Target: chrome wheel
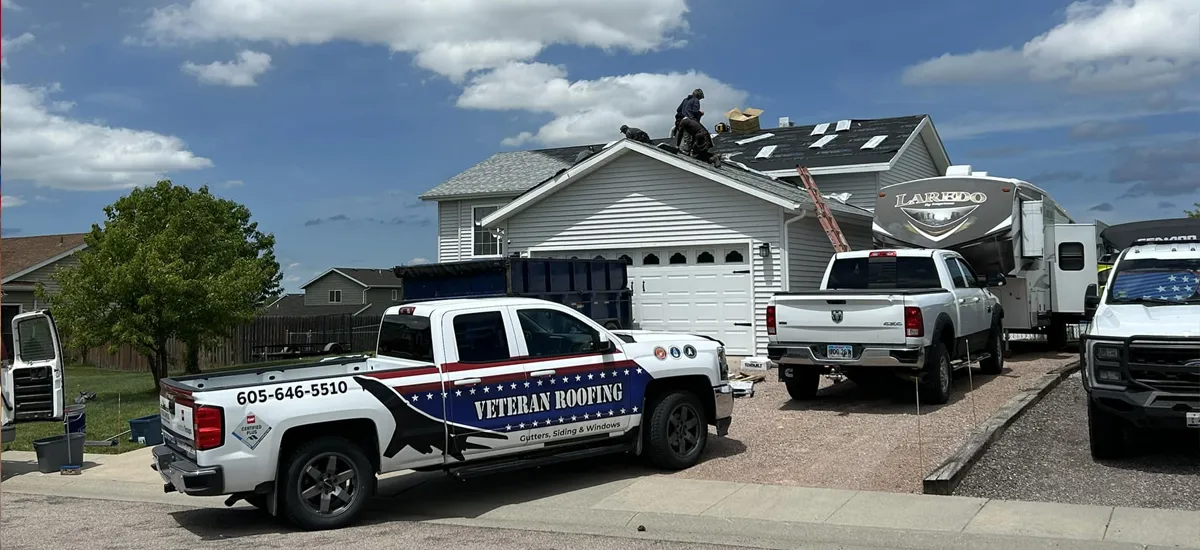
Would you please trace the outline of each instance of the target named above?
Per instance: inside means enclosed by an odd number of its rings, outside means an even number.
[[[345,512],[355,501],[358,495],[357,474],[354,465],[348,457],[339,453],[323,453],[312,458],[301,469],[297,485],[300,501],[311,511],[322,516],[336,516]]]
[[[682,403],[672,410],[668,420],[667,440],[671,450],[679,456],[688,456],[699,447],[701,436],[700,430],[707,428],[701,424],[699,414],[690,404]]]

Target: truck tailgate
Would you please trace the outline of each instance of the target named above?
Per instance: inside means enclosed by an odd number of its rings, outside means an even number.
[[[905,297],[898,294],[848,294],[830,293],[818,295],[778,295],[774,298],[776,306],[777,340],[781,343],[870,344],[903,344],[905,340],[904,313]]]

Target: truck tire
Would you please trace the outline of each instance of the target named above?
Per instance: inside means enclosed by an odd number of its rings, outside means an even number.
[[[820,372],[814,369],[798,368],[794,368],[794,373],[793,377],[785,382],[786,388],[791,399],[801,401],[815,398],[820,382]]]
[[[376,482],[371,462],[357,444],[341,437],[322,437],[305,443],[291,453],[284,466],[285,476],[283,490],[284,513],[290,521],[305,530],[321,530],[341,528],[355,521],[373,496]]]
[[[1121,419],[1101,409],[1089,400],[1088,409],[1088,424],[1090,452],[1094,459],[1113,459],[1121,457],[1124,451],[1124,426]]]
[[[953,379],[953,372],[948,351],[944,343],[938,342],[930,347],[920,385],[920,398],[923,403],[938,405],[948,403],[951,392]]]
[[[672,392],[660,398],[645,419],[649,423],[646,446],[648,459],[654,466],[665,469],[678,470],[689,468],[698,462],[706,445],[708,432],[708,424],[704,414],[704,409],[698,397],[689,392],[680,390]]]
[[[982,374],[995,375],[1002,374],[1004,362],[1003,351],[1003,331],[1002,326],[998,321],[994,321],[988,337],[988,342],[986,350],[990,356],[982,361],[980,361],[980,370]]]

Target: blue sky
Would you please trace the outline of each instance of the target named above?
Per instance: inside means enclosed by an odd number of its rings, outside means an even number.
[[[435,206],[415,197],[497,151],[606,141],[617,137],[615,128],[625,121],[663,137],[678,100],[695,86],[705,88],[707,112],[750,106],[764,109],[764,125],[786,115],[798,124],[925,113],[932,116],[953,161],[1046,187],[1075,217],[1112,223],[1179,215],[1200,197],[1200,6],[1195,0],[1011,0],[1000,2],[927,1],[916,4],[881,0],[835,2],[746,0],[733,9],[718,0],[645,0],[571,1],[461,0],[427,11],[394,2],[307,0],[220,0],[64,2],[3,1],[3,228],[5,236],[85,231],[102,217],[102,209],[130,188],[165,176],[188,186],[209,185],[216,193],[248,205],[262,228],[275,234],[289,290],[330,266],[385,267],[435,258]]]

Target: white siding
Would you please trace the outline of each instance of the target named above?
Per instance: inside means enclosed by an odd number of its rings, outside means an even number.
[[[507,221],[508,251],[519,251],[536,248],[541,252],[656,247],[688,243],[749,243],[754,280],[756,354],[764,354],[766,349],[765,310],[769,296],[783,288],[781,252],[783,211],[779,207],[636,153],[627,153],[606,166],[533,205]],[[768,242],[773,250],[767,261],[757,255],[757,245]]]
[[[847,202],[852,205],[869,209],[874,208],[879,186],[878,172],[860,172],[862,173],[829,174],[812,177],[822,195],[826,195],[842,193],[850,193],[851,195]],[[782,178],[800,187],[803,185],[797,177]]]
[[[438,262],[445,262],[467,260],[473,258],[472,239],[473,226],[472,209],[477,206],[500,206],[511,201],[513,197],[501,197],[499,198],[489,198],[440,201],[438,205]]]
[[[921,135],[917,134],[907,149],[899,156],[890,170],[880,173],[880,184],[883,186],[931,177],[935,177],[941,174],[934,163],[927,144]]]

